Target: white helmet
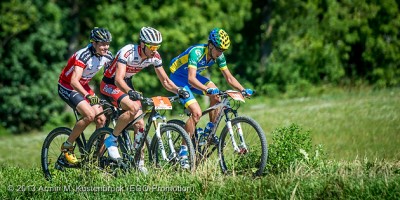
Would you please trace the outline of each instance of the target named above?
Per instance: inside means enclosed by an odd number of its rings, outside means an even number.
[[[162,42],[162,38],[161,33],[157,30],[151,27],[142,27],[140,32],[140,36],[139,39],[145,43],[160,44]]]

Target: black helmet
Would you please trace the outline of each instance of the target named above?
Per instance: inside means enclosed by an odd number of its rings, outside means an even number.
[[[104,28],[100,28],[96,27],[91,31],[90,36],[90,42],[111,42],[112,40],[112,36],[110,32],[106,29]]]

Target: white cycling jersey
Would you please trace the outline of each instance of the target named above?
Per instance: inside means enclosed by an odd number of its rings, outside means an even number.
[[[138,45],[128,44],[122,48],[118,51],[114,60],[110,66],[104,71],[104,77],[107,79],[112,80],[114,79],[117,65],[117,61],[126,65],[126,69],[125,78],[130,78],[145,68],[152,65],[157,68],[162,66],[162,60],[160,55],[156,50],[154,57],[145,59],[140,58],[140,53],[142,50]],[[113,81],[109,83],[113,85]]]

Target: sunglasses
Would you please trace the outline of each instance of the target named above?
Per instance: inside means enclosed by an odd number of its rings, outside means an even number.
[[[159,49],[161,45],[155,45],[145,44],[145,45],[149,50],[154,51],[158,50]]]
[[[222,52],[226,51],[224,50],[219,48],[214,45],[213,45],[216,50],[222,53]]]

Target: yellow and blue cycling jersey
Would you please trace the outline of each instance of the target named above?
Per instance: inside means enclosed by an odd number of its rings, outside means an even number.
[[[208,63],[207,61],[208,51],[207,44],[199,44],[190,47],[178,56],[173,59],[170,64],[170,69],[171,73],[176,74],[183,76],[188,76],[188,68],[197,68],[197,75],[204,70],[211,66],[216,62],[219,67],[221,71],[227,68],[226,60],[223,53],[215,60],[211,59]]]
[[[196,101],[192,93],[193,92],[197,94],[203,95],[203,91],[201,91],[191,86],[188,82],[188,68],[195,68],[197,71],[196,77],[202,84],[207,85],[210,81],[209,79],[201,75],[200,73],[209,67],[216,63],[220,70],[224,70],[227,69],[227,65],[225,57],[223,53],[216,59],[211,59],[207,63],[207,59],[209,55],[209,49],[207,48],[208,44],[198,44],[190,47],[178,56],[171,60],[169,69],[171,70],[170,78],[177,86],[181,87],[185,87],[185,89],[189,89],[190,97],[186,99],[182,102],[186,107]]]

